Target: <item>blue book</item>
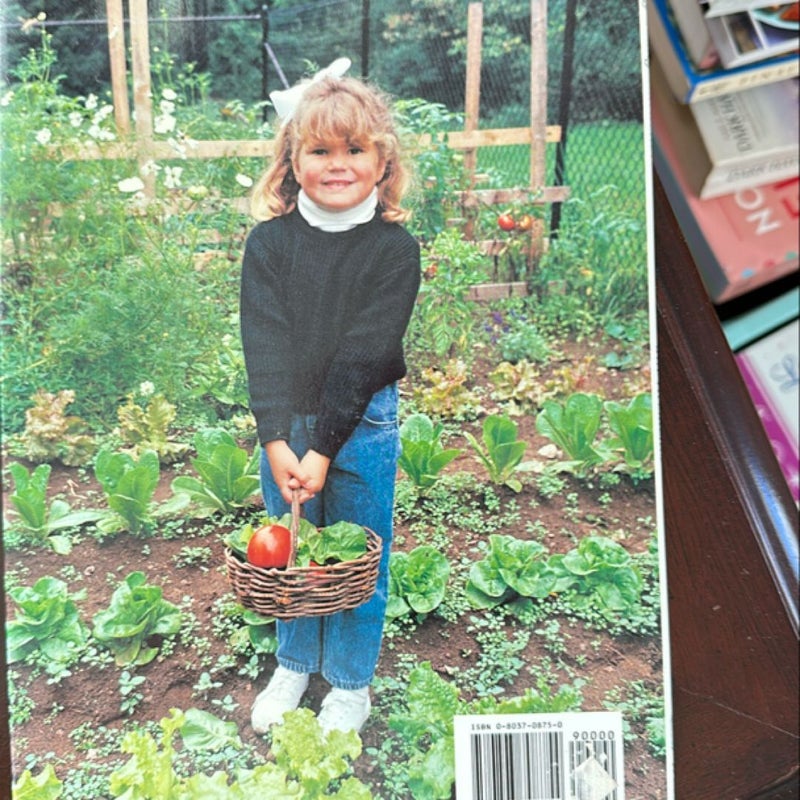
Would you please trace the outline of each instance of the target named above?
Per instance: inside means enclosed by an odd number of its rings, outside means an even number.
[[[800,72],[800,58],[797,51],[786,55],[729,69],[719,68],[701,70],[695,66],[686,49],[671,12],[668,0],[648,0],[648,32],[651,48],[663,69],[672,92],[681,103],[690,103],[697,100],[798,76]]]

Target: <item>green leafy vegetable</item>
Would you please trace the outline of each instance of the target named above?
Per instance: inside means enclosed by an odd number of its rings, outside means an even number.
[[[75,599],[82,599],[82,595],[70,596],[66,583],[56,578],[47,576],[41,578],[31,587],[17,587],[10,590],[9,595],[18,607],[19,611],[15,619],[7,624],[7,646],[9,663],[31,659],[35,656],[43,660],[46,672],[54,677],[59,678],[69,674],[68,667],[77,660],[87,643],[89,633],[87,627],[80,619]]]
[[[54,499],[48,507],[47,498],[47,491],[51,469],[50,464],[39,464],[31,474],[23,464],[11,463],[9,468],[14,484],[14,489],[9,498],[19,518],[13,524],[13,529],[18,529],[27,543],[48,545],[58,554],[65,555],[72,551],[72,542],[68,536],[57,533],[57,531],[80,526],[102,518],[103,512],[96,510],[71,511],[69,506],[64,500]]]
[[[178,494],[184,494],[207,514],[220,512],[226,513],[247,504],[259,487],[259,449],[255,448],[251,456],[237,445],[233,437],[224,430],[213,429],[198,432],[193,439],[198,456],[190,461],[199,477],[179,476],[172,481],[172,490]]]
[[[368,536],[366,529],[354,523],[342,521],[319,529],[302,516],[298,521],[297,550],[295,567],[308,567],[311,561],[320,566],[359,558],[367,552]],[[277,523],[289,528],[292,522],[291,513],[278,518],[265,516],[256,523],[249,523],[238,529],[233,530],[224,537],[224,543],[245,561],[248,543],[257,527]]]
[[[436,483],[443,468],[461,454],[462,450],[454,448],[443,449],[440,440],[444,428],[440,423],[435,425],[426,414],[415,414],[408,417],[400,427],[400,437],[402,449],[398,464],[418,489],[424,492],[432,487]]]
[[[157,454],[151,450],[143,451],[137,462],[131,455],[121,452],[114,452],[104,447],[97,455],[94,472],[103,489],[111,512],[100,521],[98,527],[105,532],[109,533],[127,530],[134,534],[143,534],[151,531],[158,513],[153,499],[160,475],[160,466]]]
[[[169,439],[169,430],[176,416],[176,407],[161,394],[153,395],[144,408],[136,402],[133,392],[127,399],[126,403],[118,408],[119,432],[124,442],[132,446],[132,455],[137,456],[145,450],[155,451],[161,462],[170,463],[183,457],[188,449],[187,444]]]
[[[555,575],[548,567],[546,548],[538,542],[530,540],[520,540],[508,535],[492,534],[488,541],[489,548],[486,557],[472,565],[466,589],[467,600],[476,608],[490,608],[509,601],[518,596],[544,598],[554,589]]]
[[[497,698],[484,696],[472,702],[463,701],[459,689],[434,672],[429,662],[422,662],[411,671],[404,697],[407,710],[391,714],[389,721],[389,727],[398,732],[404,742],[408,768],[408,786],[411,797],[428,800],[450,800],[455,776],[453,726],[454,716],[464,714],[480,714],[549,713],[577,710],[581,703],[580,686],[561,686],[551,695],[552,688],[546,685],[527,689],[523,695],[498,701]]]
[[[555,443],[569,458],[568,466],[580,474],[584,473],[588,468],[604,461],[607,454],[593,445],[600,427],[603,405],[601,398],[594,394],[574,393],[568,397],[563,406],[552,399],[544,402],[543,407],[536,420],[537,431]]]
[[[550,557],[548,564],[557,576],[554,592],[566,593],[570,604],[579,609],[596,608],[606,617],[612,619],[619,613],[628,610],[639,602],[643,586],[642,578],[631,557],[621,545],[607,538],[598,536],[587,536],[579,542],[578,546],[564,555],[557,554]]]
[[[353,523],[341,521],[332,525],[317,529],[312,525],[306,525],[302,532],[298,531],[297,566],[307,566],[313,560],[317,565],[322,565],[357,559],[367,552],[367,529]]]
[[[15,800],[57,800],[61,797],[63,789],[62,783],[57,777],[52,764],[47,764],[38,775],[34,777],[29,769],[24,771],[12,788],[12,795]]]
[[[389,565],[389,596],[386,613],[389,618],[404,616],[412,611],[421,614],[429,613],[439,606],[445,596],[450,570],[450,565],[445,555],[430,545],[421,545],[408,552],[396,551],[391,554]]]
[[[177,633],[181,626],[183,617],[179,609],[171,603],[163,599],[161,587],[146,584],[146,575],[142,572],[131,572],[112,594],[110,606],[94,615],[93,622],[93,636],[113,652],[118,666],[145,665],[154,659],[159,649],[147,643],[152,636],[168,637]]]
[[[622,448],[626,465],[638,476],[644,477],[652,474],[652,463],[654,452],[652,398],[649,393],[643,393],[631,399],[627,406],[613,401],[608,401],[603,405],[608,415],[610,428],[618,437],[610,443],[612,447]]]
[[[464,433],[488,472],[490,478],[494,483],[507,486],[517,492],[521,491],[522,483],[512,475],[519,467],[527,445],[525,441],[517,439],[518,426],[509,418],[501,415],[491,415],[485,419],[482,432],[482,444],[469,432]]]

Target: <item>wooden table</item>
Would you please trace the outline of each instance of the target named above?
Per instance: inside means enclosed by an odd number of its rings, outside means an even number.
[[[733,800],[737,798],[796,798],[798,794],[798,669],[796,557],[798,513],[766,437],[661,187],[655,182],[655,223],[663,482],[669,601],[676,795],[679,800]]]

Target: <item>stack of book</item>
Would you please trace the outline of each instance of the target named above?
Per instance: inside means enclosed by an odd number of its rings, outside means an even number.
[[[800,245],[800,131],[798,127],[798,43],[800,35],[799,3],[775,4],[757,0],[648,0],[648,28],[650,43],[650,92],[654,164],[710,297],[717,306],[725,328],[726,310],[735,309],[735,353],[744,378],[764,419],[777,417],[776,405],[766,405],[765,394],[772,386],[767,380],[756,381],[757,364],[776,359],[774,342],[781,343],[781,364],[794,370],[796,398],[797,348],[787,354],[787,343],[797,332],[798,290],[796,286]],[[769,432],[797,501],[797,422],[795,413],[792,424],[782,423],[783,437],[778,443],[775,424]],[[795,308],[791,319],[746,307],[750,297],[754,307],[766,300],[773,309],[779,287],[784,308]]]

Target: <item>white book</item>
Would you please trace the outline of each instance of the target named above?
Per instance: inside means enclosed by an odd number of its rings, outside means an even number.
[[[798,144],[798,80],[792,79],[717,96],[686,105],[678,103],[669,93],[658,60],[651,61],[651,99],[658,106],[663,119],[665,131],[679,154],[687,184],[695,196],[701,199],[708,199],[796,176],[800,170],[800,148]]]
[[[780,6],[775,8],[748,11],[706,19],[707,28],[720,62],[724,68],[728,69],[756,63],[795,52],[800,44],[800,27],[797,20],[784,19],[784,13],[790,6]]]
[[[724,95],[695,104],[690,107],[707,152],[711,167],[702,196],[709,197],[731,192],[754,181],[760,183],[787,178],[798,174],[800,147],[798,143],[798,79],[789,80]]]
[[[706,17],[713,17],[757,9],[775,5],[775,3],[768,0],[707,0],[707,4]]]

